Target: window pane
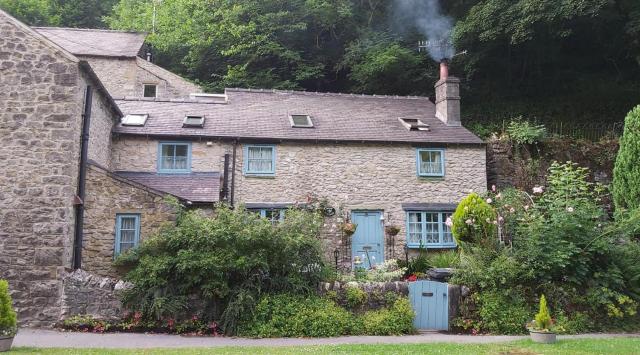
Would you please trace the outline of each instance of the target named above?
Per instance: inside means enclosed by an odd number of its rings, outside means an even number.
[[[426,213],[426,229],[425,233],[426,237],[426,244],[435,244],[439,243],[439,226],[438,213]]]
[[[272,173],[274,169],[273,155],[274,151],[272,147],[248,147],[247,154],[247,172],[260,173]]]
[[[121,230],[134,230],[135,228],[135,221],[136,219],[132,217],[122,217],[121,220]]]
[[[134,243],[121,243],[120,246],[120,253],[122,253],[134,247]]]
[[[420,159],[420,174],[433,175],[440,175],[443,173],[442,158],[442,151],[420,151],[419,155]]]
[[[186,158],[188,154],[188,146],[186,145],[180,144],[182,145],[175,145],[175,152],[176,157],[182,157]]]
[[[408,233],[407,234],[409,244],[421,244],[422,236],[422,213],[418,212],[410,212],[409,215]]]
[[[157,87],[156,85],[144,85],[144,91],[143,96],[146,97],[156,97]]]
[[[165,157],[173,157],[175,154],[175,145],[165,144],[163,145],[162,146],[162,156]]]
[[[450,227],[446,225],[446,222],[447,218],[451,218],[452,214],[450,213],[443,213],[443,229],[444,233],[443,238],[443,243],[448,244],[452,244],[455,242],[454,241]]]

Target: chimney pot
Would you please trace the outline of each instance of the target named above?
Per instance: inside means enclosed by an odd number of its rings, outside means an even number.
[[[446,59],[442,59],[440,63],[440,80],[445,80],[448,78],[449,74],[449,69],[448,60]]]

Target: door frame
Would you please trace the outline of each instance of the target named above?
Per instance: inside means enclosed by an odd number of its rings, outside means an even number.
[[[374,213],[378,215],[377,219],[378,223],[383,223],[380,219],[381,216],[384,216],[384,209],[352,209],[350,213],[351,222],[354,223],[354,214],[361,213]],[[380,242],[380,248],[379,252],[381,259],[376,264],[384,262],[386,257],[385,252],[385,237],[384,226],[381,225]],[[353,262],[356,255],[355,252],[355,244],[353,238],[351,241],[351,262],[352,268],[356,268]],[[355,235],[355,232],[351,237],[352,239]],[[357,234],[357,228],[356,231]]]

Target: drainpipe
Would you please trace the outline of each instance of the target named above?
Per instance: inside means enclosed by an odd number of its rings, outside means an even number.
[[[84,112],[82,115],[82,132],[80,152],[80,156],[77,194],[74,202],[75,208],[75,232],[73,250],[73,266],[74,270],[80,269],[82,260],[83,229],[84,221],[84,205],[86,181],[86,175],[88,155],[89,135],[90,124],[92,104],[92,86],[87,86],[85,95]]]
[[[229,202],[229,172],[230,154],[226,153],[224,156],[224,163],[222,185],[221,197],[221,201],[228,202]]]
[[[235,206],[234,201],[235,203],[234,195],[235,197],[235,181],[236,167],[236,163],[237,149],[238,139],[235,139],[233,143],[232,163],[231,182],[230,202],[230,206],[233,208]]]

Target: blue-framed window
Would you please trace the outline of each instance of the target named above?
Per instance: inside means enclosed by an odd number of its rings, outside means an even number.
[[[116,218],[115,251],[114,255],[116,256],[138,245],[140,237],[140,214],[118,214]]]
[[[417,172],[418,176],[433,177],[443,177],[445,174],[445,149],[436,149],[418,148],[416,154]]]
[[[191,172],[191,143],[185,142],[160,142],[158,148],[158,172],[163,173],[187,173]]]
[[[244,145],[244,158],[243,171],[245,175],[270,176],[275,176],[276,152],[274,145]]]
[[[271,222],[274,225],[283,221],[285,217],[285,209],[266,208],[264,209],[255,209],[249,210],[256,213],[260,215],[260,217],[265,218]]]
[[[407,211],[407,224],[406,228],[407,246],[411,248],[417,248],[421,247],[432,248],[452,248],[456,246],[450,227],[446,225],[447,218],[450,218],[453,212],[432,211]]]

